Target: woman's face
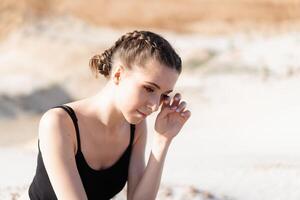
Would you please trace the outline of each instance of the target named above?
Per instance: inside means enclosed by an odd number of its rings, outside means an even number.
[[[131,70],[126,69],[122,72],[119,83],[117,88],[116,99],[118,108],[123,114],[125,118],[129,123],[136,124],[143,120],[145,118],[152,113],[158,110],[162,99],[172,91],[174,87],[179,75],[176,70],[165,66],[154,60],[149,60],[145,65],[141,67],[137,66],[132,66]]]

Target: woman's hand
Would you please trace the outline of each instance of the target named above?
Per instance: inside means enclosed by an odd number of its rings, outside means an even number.
[[[171,101],[170,97],[167,97],[162,100],[162,104],[161,109],[158,115],[157,116],[155,123],[155,130],[159,135],[164,137],[165,139],[170,140],[176,136],[179,132],[185,123],[189,118],[191,116],[191,112],[189,110],[185,110],[185,109],[187,105],[185,101],[181,101],[181,96],[178,92],[173,98],[172,104],[170,101]]]

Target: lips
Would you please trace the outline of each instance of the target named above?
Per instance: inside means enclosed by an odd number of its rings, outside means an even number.
[[[138,110],[136,111],[145,117],[148,115]]]

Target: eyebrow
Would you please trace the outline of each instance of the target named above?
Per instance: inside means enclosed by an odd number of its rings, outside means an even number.
[[[161,89],[160,86],[155,83],[151,82],[145,82],[152,85],[159,89]],[[169,93],[173,91],[174,90],[169,90],[165,92],[163,93]]]

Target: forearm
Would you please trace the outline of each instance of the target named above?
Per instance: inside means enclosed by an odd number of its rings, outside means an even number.
[[[160,136],[157,135],[159,134],[153,134],[155,135],[153,139],[153,145],[148,162],[143,175],[140,181],[136,187],[134,192],[133,199],[134,200],[141,199],[154,200],[156,197],[159,187],[165,159],[171,141],[165,139]]]

